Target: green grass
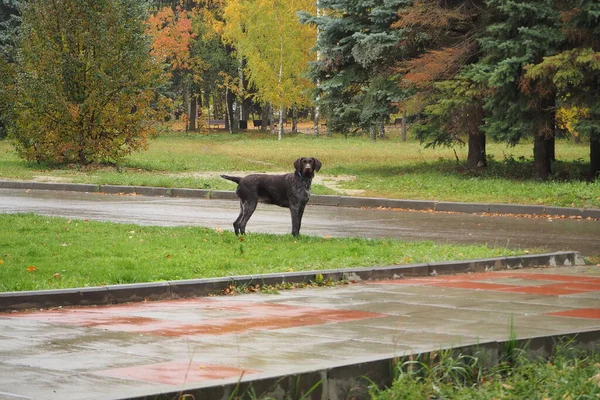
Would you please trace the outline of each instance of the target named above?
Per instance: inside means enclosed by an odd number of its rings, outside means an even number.
[[[540,182],[530,179],[532,144],[525,143],[512,147],[494,143],[488,144],[489,166],[483,173],[464,169],[467,148],[448,149],[444,148],[428,149],[413,141],[401,142],[392,131],[389,139],[373,142],[364,137],[313,137],[309,135],[288,135],[281,141],[267,133],[252,133],[242,134],[165,134],[151,141],[149,150],[126,157],[118,168],[112,167],[76,168],[41,166],[20,161],[14,153],[8,141],[0,141],[0,179],[60,180],[83,183],[202,188],[207,189],[232,190],[235,186],[230,182],[205,174],[212,171],[259,172],[290,172],[292,160],[302,156],[314,156],[323,160],[323,168],[318,175],[327,178],[350,176],[352,180],[339,181],[337,188],[316,184],[313,192],[319,194],[332,194],[344,190],[359,190],[361,196],[376,196],[390,198],[477,202],[539,204],[560,206],[600,208],[600,184],[587,182],[580,179],[589,166],[584,162],[589,156],[589,146],[564,140],[557,141],[557,162],[554,166],[555,174],[549,182]]]
[[[587,351],[570,343],[559,345],[549,359],[540,359],[528,360],[526,348],[515,356],[506,357],[497,365],[486,368],[479,354],[454,356],[451,351],[441,352],[423,360],[410,360],[397,366],[397,378],[390,389],[382,390],[372,389],[372,400],[410,399],[448,399],[465,400],[479,399],[483,400],[504,399],[511,400],[534,399],[595,399],[600,397],[600,353]]]
[[[0,214],[0,292],[90,286],[252,274],[409,263],[477,258],[518,254],[518,251],[482,246],[437,245],[431,242],[408,243],[395,240],[339,239],[302,236],[297,240],[290,235],[251,234],[237,238],[233,232],[194,227],[157,227],[44,217],[30,214]]]

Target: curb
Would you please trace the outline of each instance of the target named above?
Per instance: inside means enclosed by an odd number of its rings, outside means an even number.
[[[286,273],[252,275],[133,284],[113,285],[98,287],[0,293],[0,311],[6,311],[20,309],[58,307],[82,305],[102,305],[141,301],[189,298],[219,294],[232,285],[242,287],[252,285],[274,285],[284,283],[307,283],[314,280],[317,274],[322,275],[324,280],[335,282],[345,280],[356,282],[362,281],[419,277],[522,268],[540,266],[569,266],[582,264],[582,260],[578,252],[569,251],[532,255],[528,255],[430,263],[339,269]]]
[[[576,208],[540,205],[528,205],[493,203],[477,203],[422,200],[389,199],[381,198],[341,196],[331,195],[316,195],[312,194],[310,200],[310,204],[328,206],[405,209],[412,210],[468,213],[473,214],[488,213],[532,215],[548,215],[600,219],[600,209],[590,208]],[[0,188],[13,189],[70,191],[79,192],[119,194],[133,194],[145,196],[177,197],[228,200],[238,200],[234,191],[179,188],[82,184],[0,180]]]

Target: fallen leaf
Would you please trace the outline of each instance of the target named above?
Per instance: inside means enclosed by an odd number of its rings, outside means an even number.
[[[27,268],[28,272],[33,272],[37,271],[37,268],[34,266],[30,266]]]
[[[0,264],[1,266],[4,262],[4,260],[0,259]]]
[[[171,259],[173,257],[169,254],[167,254],[166,258],[169,259]]]
[[[55,273],[53,276],[53,278],[54,278],[58,279],[62,277],[63,276],[59,273]]]

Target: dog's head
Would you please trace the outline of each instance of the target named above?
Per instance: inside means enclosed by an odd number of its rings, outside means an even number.
[[[305,178],[310,178],[314,177],[314,173],[319,171],[321,167],[321,161],[315,158],[299,158],[294,162],[294,166],[297,173],[301,176]]]

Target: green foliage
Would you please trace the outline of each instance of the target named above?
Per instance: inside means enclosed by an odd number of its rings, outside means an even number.
[[[18,153],[28,161],[87,164],[102,161],[115,161],[147,145],[147,136],[153,132],[153,123],[159,116],[154,90],[158,82],[159,70],[150,57],[144,24],[145,3],[135,0],[67,0],[59,2],[48,2],[44,0],[30,0],[23,11],[23,18],[18,81],[19,90],[16,108],[16,127],[13,135]]]
[[[486,91],[484,83],[477,81],[478,73],[476,65],[468,65],[453,79],[440,82],[436,84],[435,101],[424,109],[427,120],[426,124],[417,125],[415,131],[417,139],[422,143],[426,142],[426,147],[434,147],[440,145],[451,147],[456,144],[464,144],[466,135],[478,134],[483,120],[483,97]]]
[[[328,118],[328,129],[336,132],[347,133],[356,128],[368,129],[378,124],[396,110],[392,104],[400,99],[402,92],[393,80],[394,74],[391,68],[402,55],[399,44],[404,35],[404,30],[390,29],[397,17],[397,10],[406,6],[411,2],[404,0],[385,1],[381,0],[368,0],[359,2],[348,0],[321,0],[320,5],[327,13],[321,16],[312,16],[306,13],[302,14],[303,21],[317,25],[319,33],[316,51],[320,54],[311,66],[311,77],[319,84],[317,99]]]
[[[484,56],[478,63],[481,67],[480,74],[484,78],[491,92],[485,97],[484,108],[486,112],[485,124],[482,129],[494,139],[507,141],[512,144],[517,143],[521,138],[540,134],[548,122],[547,115],[536,102],[533,95],[526,96],[519,89],[520,79],[526,65],[540,62],[544,56],[552,55],[563,39],[558,18],[558,12],[553,6],[553,0],[519,1],[505,0],[489,0],[488,4],[495,16],[495,22],[487,27],[485,35],[479,40]]]

